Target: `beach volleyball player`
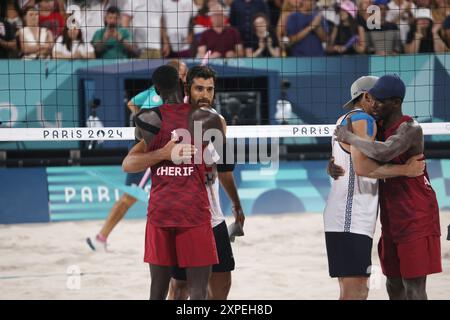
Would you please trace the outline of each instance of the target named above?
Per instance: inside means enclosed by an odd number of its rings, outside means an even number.
[[[382,226],[382,233],[378,246],[378,250],[383,273],[387,276],[386,286],[390,299],[427,299],[426,288],[427,275],[442,272],[441,259],[439,209],[435,193],[431,186],[426,169],[423,174],[414,178],[398,177],[380,180],[379,192],[380,206],[380,219]],[[396,75],[385,75],[379,79],[369,91],[369,95],[374,102],[371,114],[380,122],[378,133],[378,141],[372,141],[364,139],[353,133],[345,125],[337,127],[335,134],[338,141],[346,143],[359,150],[367,156],[380,162],[392,164],[405,164],[411,156],[420,155],[424,152],[424,142],[423,133],[420,125],[409,116],[403,115],[402,106],[406,91],[405,83]]]
[[[380,165],[367,157],[357,149],[347,144],[339,143],[333,135],[332,142],[332,150],[334,166],[341,166],[342,176],[333,181],[324,213],[324,225],[330,276],[334,278],[338,278],[340,290],[340,299],[366,299],[368,295],[368,278],[371,272],[371,257],[372,245],[378,213],[378,179],[401,175],[414,176],[422,174],[424,163],[414,158],[405,165]],[[337,120],[337,125],[350,123],[356,135],[368,141],[374,141],[377,131],[375,120],[368,114],[373,103],[367,92],[376,82],[379,78],[370,76],[364,76],[356,80],[351,87],[351,100],[343,106],[351,110]]]

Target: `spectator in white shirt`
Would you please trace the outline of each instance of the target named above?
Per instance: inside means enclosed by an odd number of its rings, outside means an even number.
[[[95,51],[93,47],[90,43],[86,43],[83,39],[83,36],[79,26],[76,26],[69,28],[66,25],[63,30],[62,35],[58,37],[55,44],[53,48],[52,54],[53,58],[58,59],[91,59],[95,58]]]
[[[121,10],[122,14],[122,27],[129,28],[132,34],[133,44],[139,48],[140,52],[139,58],[143,59],[160,58],[164,55],[168,55],[170,51],[170,48],[168,40],[162,33],[162,26],[163,20],[162,16],[163,12],[163,0],[118,0],[118,6]],[[161,38],[163,39],[163,43],[161,43]]]

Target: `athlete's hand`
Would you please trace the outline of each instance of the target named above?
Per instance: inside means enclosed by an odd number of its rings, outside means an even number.
[[[347,125],[340,125],[336,126],[336,128],[334,132],[334,136],[336,136],[337,141],[348,144],[351,144],[351,139],[353,135],[352,130],[352,123],[351,118],[347,118]]]
[[[327,172],[329,176],[330,176],[335,180],[337,180],[341,175],[342,177],[345,173],[345,170],[340,166],[336,165],[334,162],[334,157],[331,157],[328,163],[327,168]]]
[[[235,218],[235,222],[239,222],[243,228],[244,225],[245,219],[245,216],[241,206],[239,205],[233,205],[232,208],[232,212]]]
[[[176,164],[181,164],[179,163],[190,161],[197,151],[196,147],[194,145],[177,143],[177,139],[171,139],[162,149],[164,159],[169,160]]]
[[[424,156],[423,154],[419,154],[408,159],[408,160],[405,165],[406,165],[406,170],[405,175],[408,177],[415,177],[419,176],[423,174],[425,169],[425,161],[423,160]]]

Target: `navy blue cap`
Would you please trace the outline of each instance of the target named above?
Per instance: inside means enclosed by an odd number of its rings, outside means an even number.
[[[382,100],[392,98],[400,98],[403,100],[405,96],[406,88],[404,83],[399,76],[394,74],[395,75],[386,75],[379,78],[375,84],[368,92],[377,99]]]

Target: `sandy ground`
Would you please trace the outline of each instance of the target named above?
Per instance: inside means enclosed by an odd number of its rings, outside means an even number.
[[[0,299],[147,299],[149,290],[149,277],[148,266],[142,261],[145,220],[128,220],[120,223],[109,239],[112,253],[93,253],[84,242],[85,237],[96,233],[101,225],[102,221],[91,221],[25,225],[0,225]],[[239,238],[233,245],[237,267],[233,274],[233,284],[230,294],[230,299],[335,299],[339,296],[337,280],[329,279],[321,213],[271,216],[251,216],[246,219],[245,237]],[[430,299],[450,299],[450,241],[445,240],[447,233],[446,227],[450,222],[450,212],[441,214],[442,236],[443,273],[430,276],[428,282],[428,294]],[[374,245],[373,256],[373,263],[377,272],[372,277],[369,299],[387,299],[384,283],[385,279],[381,274],[378,257]],[[82,277],[67,273],[79,271],[83,273]]]

